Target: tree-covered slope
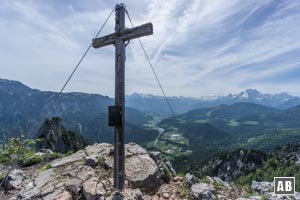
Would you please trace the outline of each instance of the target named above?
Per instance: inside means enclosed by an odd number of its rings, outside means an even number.
[[[300,141],[300,133],[298,129],[300,128],[300,105],[286,110],[280,110],[278,109],[250,103],[238,103],[230,105],[221,105],[211,108],[195,109],[188,112],[177,117],[179,124],[172,118],[163,120],[160,124],[160,126],[166,129],[169,127],[181,127],[180,131],[183,137],[187,139],[189,144],[189,148],[192,153],[190,155],[174,159],[184,160],[195,159],[199,159],[203,160],[213,155],[217,152],[242,148],[249,149],[253,149],[267,151],[271,151],[278,145],[283,145],[289,143],[295,143]]]
[[[0,140],[4,140],[9,137],[18,136],[22,133],[31,138],[36,138],[38,129],[47,117],[56,116],[61,118],[68,129],[73,130],[81,134],[91,142],[113,142],[113,128],[108,126],[108,106],[114,104],[114,100],[106,96],[96,94],[78,93],[64,93],[60,95],[54,105],[53,102],[57,93],[53,92],[47,92],[32,89],[19,82],[1,79],[0,86]],[[143,143],[149,140],[154,140],[157,134],[156,131],[146,130],[142,125],[152,118],[150,116],[134,108],[126,107],[126,127],[127,133],[126,135],[128,140]]]

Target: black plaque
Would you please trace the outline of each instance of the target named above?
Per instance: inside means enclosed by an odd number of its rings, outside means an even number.
[[[120,106],[110,106],[108,107],[109,113],[109,126],[114,127],[121,127],[122,125],[122,114],[121,116],[122,107]]]

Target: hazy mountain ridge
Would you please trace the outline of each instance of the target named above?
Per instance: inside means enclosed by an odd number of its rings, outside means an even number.
[[[55,116],[61,117],[66,127],[80,133],[89,140],[95,142],[113,142],[113,128],[108,126],[108,106],[114,104],[114,99],[104,96],[96,94],[91,94],[75,92],[61,94],[57,101],[50,110],[49,108],[52,104],[56,94],[55,92],[43,91],[32,89],[17,81],[12,81],[4,79],[0,79],[0,118],[1,122],[0,127],[1,140],[9,137],[16,136],[22,133],[29,137],[35,137],[39,127],[46,118],[46,117]],[[136,109],[127,107],[126,112],[127,120],[126,129],[132,130],[128,136],[129,140],[141,143],[145,140],[140,137],[143,136],[147,140],[156,138],[157,132],[144,129],[144,128],[140,126],[152,117]],[[47,115],[48,109],[49,111],[48,116]]]
[[[200,136],[194,140],[199,141],[206,138],[215,135],[216,140],[220,139],[222,134],[226,136],[223,141],[217,141],[213,142],[211,148],[218,147],[226,148],[235,142],[239,145],[244,144],[248,139],[252,138],[252,143],[248,146],[252,146],[258,142],[267,140],[266,137],[277,135],[284,131],[278,131],[274,133],[265,132],[275,129],[283,129],[295,138],[298,134],[298,131],[288,129],[300,128],[299,121],[300,119],[298,106],[285,110],[281,110],[277,108],[251,103],[254,101],[264,103],[269,102],[278,105],[282,102],[287,102],[296,97],[283,93],[275,95],[266,94],[262,94],[256,90],[249,89],[236,95],[229,94],[225,96],[197,98],[171,97],[169,99],[175,111],[186,112],[177,117],[183,123],[182,127],[185,132],[182,138],[176,142],[184,149],[188,150],[187,146],[191,145],[192,150],[199,149],[194,141],[180,145],[182,139],[186,139],[192,140],[191,135]],[[2,121],[0,129],[1,134],[10,136],[17,135],[23,132],[29,136],[34,137],[39,127],[45,118],[48,108],[56,94],[55,92],[45,92],[29,88],[20,82],[1,79],[0,84],[0,120]],[[58,100],[49,114],[49,116],[58,116],[62,118],[66,128],[71,129],[80,133],[92,142],[113,142],[113,128],[108,127],[107,111],[107,107],[114,104],[114,100],[110,97],[95,94],[77,93],[63,93]],[[134,108],[127,107],[126,111],[127,123],[127,135],[129,140],[141,143],[154,140],[157,135],[157,131],[144,129],[143,124],[149,122],[152,118],[151,114],[168,115],[169,109],[165,101],[164,97],[151,95],[141,95],[136,93],[127,97],[126,104]],[[168,134],[164,135],[166,146],[173,143],[167,138],[178,137],[175,135],[177,124],[167,119],[160,123]],[[264,135],[263,137],[256,139],[255,136]],[[283,137],[279,141],[284,141],[287,139]],[[200,106],[195,109],[191,109],[196,106]],[[207,106],[202,109],[201,106]],[[208,105],[218,104],[215,106]],[[268,149],[268,147],[262,147]]]
[[[248,103],[252,103],[272,107],[284,109],[292,107],[296,105],[300,104],[300,99],[298,102],[297,99],[299,98],[288,94],[284,92],[277,94],[264,94],[260,92],[255,89],[248,89],[237,94],[230,94],[223,96],[206,96],[197,98],[191,97],[168,97],[170,103],[174,110],[176,114],[181,114],[193,109],[200,108],[207,108],[216,106],[222,104],[230,105],[231,104],[243,102]],[[147,112],[165,114],[170,114],[170,111],[164,98],[165,97],[155,95],[143,94],[135,93],[127,96],[127,105],[134,107],[142,111]]]
[[[173,157],[176,164],[186,160],[204,160],[209,158],[218,152],[229,151],[241,148],[248,149],[262,150],[269,152],[273,150],[276,146],[292,143],[296,143],[300,141],[300,110],[300,106],[296,106],[285,110],[249,103],[236,103],[231,105],[221,105],[209,108],[195,109],[181,115],[178,115],[177,118],[180,124],[176,123],[174,119],[170,118],[163,120],[160,124],[165,130],[167,137],[161,136],[164,140],[158,142],[157,148],[166,152],[166,155]],[[181,135],[188,147],[180,149],[180,145],[173,143],[173,138],[180,137],[176,135]],[[163,147],[169,144],[168,148]],[[166,142],[166,145],[162,142]]]

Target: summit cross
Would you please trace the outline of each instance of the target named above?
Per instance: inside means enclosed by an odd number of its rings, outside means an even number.
[[[125,59],[126,61],[125,50],[126,46],[125,42],[137,38],[153,34],[153,27],[152,23],[148,23],[129,29],[125,28],[125,18],[126,8],[124,4],[118,4],[115,9],[116,16],[115,21],[115,33],[111,34],[101,37],[93,39],[92,47],[98,48],[113,44],[114,44],[115,48],[115,106],[109,107],[109,125],[115,127],[114,136],[114,189],[121,191],[124,189],[125,173]]]

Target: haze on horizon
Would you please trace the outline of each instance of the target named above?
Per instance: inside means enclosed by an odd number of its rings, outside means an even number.
[[[151,21],[154,26],[154,35],[141,38],[168,96],[194,96],[225,95],[229,93],[237,93],[248,88],[254,88],[264,93],[273,93],[287,92],[292,95],[300,96],[300,55],[300,1],[287,0],[283,1],[268,0],[264,1],[256,0],[235,0],[231,1],[219,0],[212,1],[206,0],[179,1],[137,0],[123,0],[136,26]],[[33,88],[44,90],[58,91],[62,86],[98,30],[110,12],[117,2],[106,0],[100,1],[92,0],[85,2],[79,0],[69,1],[2,0],[0,4],[0,31],[1,78],[20,81]],[[97,93],[114,97],[114,47],[110,46],[95,50],[91,50],[68,85],[66,91]],[[135,92],[161,95],[161,91],[137,41],[132,40],[127,47],[126,74],[126,93],[131,94]],[[114,16],[112,16],[101,35],[112,33],[114,29]]]

